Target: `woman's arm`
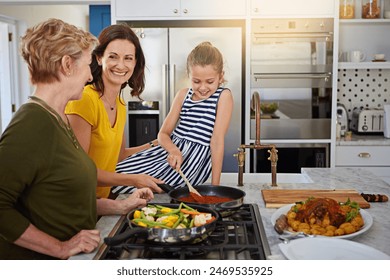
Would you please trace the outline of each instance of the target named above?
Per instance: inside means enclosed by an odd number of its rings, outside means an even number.
[[[217,107],[217,113],[213,133],[210,144],[211,151],[212,167],[212,185],[220,185],[220,178],[222,170],[223,159],[224,155],[224,139],[229,127],[230,122],[233,109],[233,99],[232,94],[229,89],[225,89],[221,94]]]
[[[19,246],[50,256],[61,259],[67,259],[71,256],[81,253],[89,253],[99,246],[100,239],[100,232],[97,230],[83,230],[71,238],[70,240],[62,242],[55,238],[37,229],[34,225],[30,224],[28,228],[24,232],[14,243]]]
[[[163,191],[156,185],[159,184],[164,183],[162,180],[156,179],[154,177],[144,174],[128,174],[112,172],[104,170],[97,168],[97,178],[99,186],[116,186],[118,185],[135,186],[139,188],[147,187],[159,193]],[[68,115],[69,120],[72,126],[72,128],[80,144],[87,154],[90,146],[91,136],[91,125],[81,117],[77,115]]]

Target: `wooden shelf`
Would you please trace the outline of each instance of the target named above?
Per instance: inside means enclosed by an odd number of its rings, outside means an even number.
[[[361,18],[357,19],[341,19],[339,20],[340,24],[390,24],[390,19],[382,19],[384,18],[377,19],[364,19]]]

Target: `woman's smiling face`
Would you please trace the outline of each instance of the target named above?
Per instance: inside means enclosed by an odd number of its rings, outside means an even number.
[[[136,65],[136,57],[135,48],[134,44],[126,40],[119,39],[113,41],[108,44],[106,48],[102,57],[98,58],[98,63],[102,65],[103,77],[104,83],[119,86],[125,83],[129,80],[133,73],[134,69]]]

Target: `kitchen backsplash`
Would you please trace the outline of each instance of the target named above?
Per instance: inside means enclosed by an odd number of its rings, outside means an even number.
[[[362,107],[367,108],[376,108],[383,109],[383,104],[390,104],[390,69],[338,69],[338,82],[337,103],[343,104],[347,110],[349,119],[351,119],[353,109]]]

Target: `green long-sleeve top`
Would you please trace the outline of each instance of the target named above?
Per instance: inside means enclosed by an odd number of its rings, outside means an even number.
[[[96,195],[97,175],[96,166],[80,145],[76,148],[67,132],[59,123],[55,116],[39,105],[34,103],[25,103],[15,114],[9,125],[0,138],[0,259],[20,259],[49,258],[49,257],[18,246],[12,243],[18,239],[31,223],[44,232],[62,241],[68,240],[82,229],[91,229],[95,228],[97,216],[96,209]]]

